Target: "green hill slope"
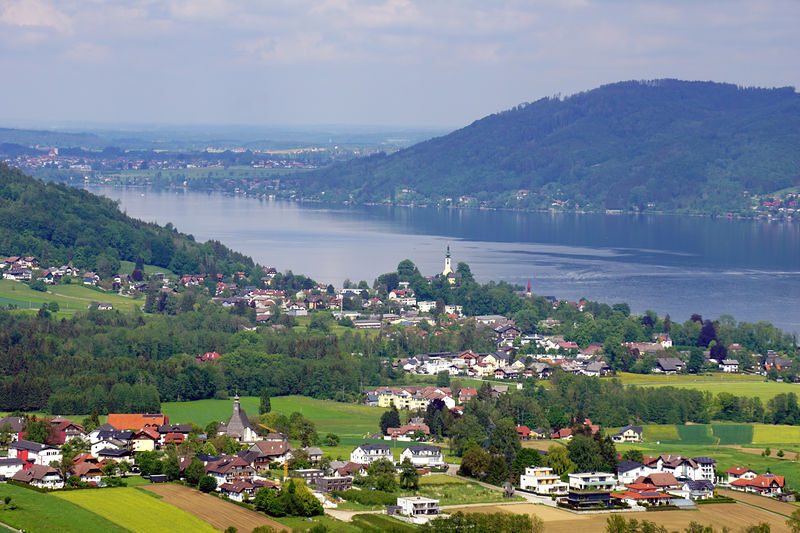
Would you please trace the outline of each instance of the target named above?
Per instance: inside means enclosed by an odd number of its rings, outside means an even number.
[[[766,194],[800,183],[800,96],[791,88],[770,89],[742,88],[729,84],[659,80],[648,82],[621,82],[564,98],[546,98],[486,117],[464,128],[388,156],[380,155],[339,164],[304,176],[298,186],[303,194],[320,198],[364,202],[456,202],[463,195],[476,205],[534,208],[548,207],[555,201],[584,209],[650,209],[680,211],[733,211],[746,208],[745,194]]]
[[[43,267],[71,263],[78,268],[95,270],[102,275],[117,273],[121,261],[135,261],[140,256],[145,263],[170,270],[178,274],[198,273],[209,274],[253,270],[256,266],[251,258],[232,251],[218,242],[197,243],[191,235],[180,233],[169,224],[164,227],[134,219],[121,212],[115,202],[80,189],[50,183],[45,184],[0,163],[0,255],[35,256]]]

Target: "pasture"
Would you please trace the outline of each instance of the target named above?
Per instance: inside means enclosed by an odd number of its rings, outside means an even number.
[[[34,291],[26,284],[16,281],[2,279],[0,283],[0,305],[6,306],[10,304],[22,309],[38,310],[43,303],[57,302],[60,308],[59,313],[70,314],[79,311],[85,311],[92,302],[107,302],[112,304],[114,308],[126,312],[142,306],[143,301],[121,296],[116,293],[104,291],[77,284],[61,285],[52,285],[47,287],[47,292]]]
[[[215,532],[215,528],[199,518],[179,508],[152,497],[136,488],[113,488],[98,490],[83,490],[54,493],[56,498],[69,502],[91,511],[121,527],[134,532],[151,533],[161,532],[172,533],[179,524],[182,531],[205,532]]]
[[[653,387],[668,386],[709,392],[714,395],[724,392],[738,396],[759,397],[764,405],[775,396],[782,393],[791,393],[800,394],[800,385],[788,383],[766,382],[761,377],[759,381],[738,380],[729,382],[721,381],[694,382],[690,381],[669,382],[640,384],[635,386]],[[679,376],[680,377],[691,377],[689,376]],[[667,376],[673,378],[677,376]]]
[[[330,431],[340,436],[361,436],[379,431],[380,418],[385,409],[356,404],[339,402],[331,400],[319,400],[302,396],[279,396],[270,398],[272,410],[288,416],[294,411],[315,422],[318,433],[323,436]],[[184,423],[193,422],[203,427],[211,421],[227,421],[232,414],[233,400],[216,400],[211,399],[188,402],[162,402],[162,410],[169,418],[171,423]],[[258,415],[260,401],[259,397],[242,397],[240,400],[242,408],[250,415]]]
[[[87,509],[51,494],[40,493],[26,488],[5,484],[0,484],[0,500],[6,497],[12,497],[11,503],[18,508],[10,510],[4,504],[0,502],[0,521],[21,530],[31,533],[72,532],[107,532],[112,533],[129,531],[125,528]]]
[[[764,377],[750,374],[729,373],[693,374],[675,374],[671,375],[661,374],[637,374],[624,372],[620,372],[614,376],[606,379],[616,379],[620,381],[625,385],[651,385],[655,386],[664,385],[672,385],[676,386],[690,384],[721,383],[760,382],[764,382]]]

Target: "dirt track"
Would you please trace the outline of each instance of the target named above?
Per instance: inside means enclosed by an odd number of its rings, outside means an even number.
[[[141,488],[161,496],[164,502],[173,505],[194,515],[221,531],[230,526],[236,527],[238,531],[249,532],[259,526],[265,525],[274,528],[278,531],[291,531],[287,527],[263,515],[184,486],[172,484],[159,484],[155,485],[142,486]]]

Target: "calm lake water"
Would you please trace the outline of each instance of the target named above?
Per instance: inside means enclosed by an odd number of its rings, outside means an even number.
[[[525,285],[530,278],[534,293],[575,300],[582,297],[607,303],[628,302],[636,313],[649,309],[683,322],[694,312],[713,319],[727,313],[742,321],[767,320],[788,331],[800,330],[800,224],[677,216],[527,213],[446,209],[363,207],[334,209],[312,205],[226,196],[218,193],[164,192],[95,187],[90,190],[121,202],[121,208],[134,217],[163,224],[171,222],[181,231],[192,234],[199,240],[216,239],[266,265],[310,276],[339,286],[344,279],[373,281],[382,272],[393,271],[402,259],[411,259],[424,274],[435,274],[442,269],[445,247],[450,244],[454,262],[466,261],[479,281],[504,280]]]

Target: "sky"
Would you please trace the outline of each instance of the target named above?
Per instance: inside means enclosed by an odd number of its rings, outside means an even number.
[[[554,94],[566,95],[622,80],[665,78],[721,81],[750,86],[800,86],[800,0],[634,0],[363,0],[0,0],[0,127],[50,127],[67,123],[126,124],[202,124],[278,126],[361,125],[438,128],[458,128],[486,115]]]

